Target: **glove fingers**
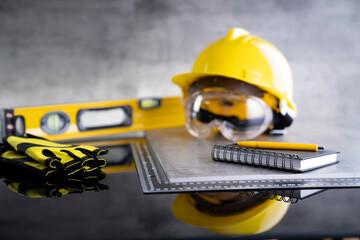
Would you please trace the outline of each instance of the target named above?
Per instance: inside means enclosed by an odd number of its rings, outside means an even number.
[[[106,160],[102,158],[88,158],[90,159],[86,159],[82,161],[82,166],[87,166],[91,168],[101,168],[105,166],[106,166]]]
[[[82,165],[85,165],[93,167],[104,167],[106,164],[106,160],[102,158],[99,158],[98,156],[107,154],[108,152],[108,150],[103,148],[99,148],[93,151],[87,150],[89,149],[79,148],[75,148],[75,150],[77,150],[81,152],[87,156],[89,158],[83,161]]]
[[[61,163],[61,158],[57,157],[53,152],[48,149],[44,149],[43,151],[42,149],[42,154],[46,157],[45,161],[40,161],[43,159],[37,159],[42,163],[43,163],[47,166],[51,168],[57,169],[61,169],[62,164]]]
[[[61,150],[61,152],[63,152],[69,155],[74,160],[67,162],[69,163],[64,164],[64,170],[66,174],[66,175],[83,174],[84,171],[92,172],[98,168],[98,166],[91,166],[90,169],[86,169],[83,167],[82,167],[84,162],[88,161],[90,160],[86,157],[81,158],[76,155],[72,152],[68,150]]]

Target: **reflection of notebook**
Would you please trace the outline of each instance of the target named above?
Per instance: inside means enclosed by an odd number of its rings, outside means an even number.
[[[259,186],[263,188],[271,188],[280,186],[285,180],[291,186],[297,187],[304,186],[316,188],[320,187],[335,187],[354,182],[353,186],[359,186],[358,181],[360,177],[360,165],[353,159],[340,159],[340,163],[317,169],[303,173],[295,173],[287,171],[280,171],[276,169],[240,164],[231,164],[212,160],[211,155],[212,147],[216,144],[230,144],[223,137],[217,136],[211,139],[200,140],[189,135],[184,127],[176,128],[153,130],[147,132],[147,138],[170,183],[192,182],[203,181],[252,181],[249,187],[250,189],[254,181],[259,181]],[[277,138],[264,135],[258,140],[265,141],[273,141],[298,142],[302,142],[302,140],[288,134]],[[246,182],[243,183],[246,187]]]
[[[338,152],[326,150],[312,151],[277,150],[259,149],[246,148],[234,145],[222,145],[216,144],[211,151],[211,156],[213,160],[226,162],[246,164],[288,170],[298,172],[303,172],[332,164],[337,163],[337,156]]]
[[[257,196],[268,199],[274,199],[274,200],[287,202],[296,203],[300,200],[306,199],[310,197],[325,191],[328,189],[269,189],[267,190],[262,190],[254,191],[250,192],[251,195],[256,196]]]

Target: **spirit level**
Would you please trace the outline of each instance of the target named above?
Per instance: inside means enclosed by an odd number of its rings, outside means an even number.
[[[180,97],[167,97],[161,98],[132,99],[72,104],[30,107],[0,110],[0,132],[1,140],[9,136],[13,135],[22,136],[25,132],[35,135],[44,137],[51,140],[62,140],[82,138],[113,134],[155,129],[181,126],[185,126],[185,114]]]

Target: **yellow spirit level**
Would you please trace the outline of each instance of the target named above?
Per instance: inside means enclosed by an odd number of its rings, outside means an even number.
[[[163,98],[132,99],[85,103],[58,105],[32,107],[9,109],[4,109],[0,110],[0,128],[1,140],[9,136],[14,135],[20,136],[26,133],[44,137],[50,140],[62,140],[82,138],[129,132],[181,126],[185,126],[185,115],[183,106],[180,97],[167,97]]]

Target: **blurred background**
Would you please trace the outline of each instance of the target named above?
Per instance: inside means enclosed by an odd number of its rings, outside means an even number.
[[[180,95],[180,89],[170,81],[174,75],[190,71],[197,56],[207,45],[225,36],[230,28],[241,27],[273,44],[285,55],[293,71],[295,100],[298,110],[295,124],[305,125],[310,120],[316,119],[319,130],[314,132],[315,127],[306,129],[300,128],[295,133],[313,133],[308,139],[323,139],[327,137],[335,149],[342,144],[341,149],[350,153],[352,145],[346,146],[360,129],[358,122],[360,111],[360,1],[354,0],[137,0],[0,0],[0,108],[7,108],[145,97],[156,97]],[[190,233],[196,236],[210,233],[206,230],[178,224],[170,211],[171,201],[166,204],[168,211],[163,211],[166,198],[172,199],[173,195],[153,196],[142,196],[136,174],[132,172],[110,176],[110,181],[115,187],[103,197],[77,198],[75,205],[71,197],[59,208],[58,201],[50,202],[43,198],[36,218],[28,217],[34,203],[11,194],[2,196],[10,207],[3,205],[4,212],[9,212],[2,219],[4,236],[30,234],[37,237],[56,232],[58,237],[63,239],[85,225],[87,232],[81,231],[80,236],[97,237],[96,231],[104,237],[123,236],[136,233],[143,237],[151,236],[169,235],[178,232],[184,236]],[[353,208],[359,200],[359,194],[330,191],[313,197],[316,201],[305,201],[301,207],[293,208],[285,218],[280,228],[274,228],[273,233],[290,232],[298,230],[300,226],[309,231],[321,232],[352,229],[356,230],[356,222],[343,214],[357,211]],[[336,129],[328,134],[322,126],[328,124],[330,131],[333,123],[341,125],[348,123],[358,127],[341,132],[349,142],[334,141],[340,133]],[[153,217],[163,219],[167,224],[154,226]],[[47,230],[43,228],[44,222],[54,227]],[[127,198],[122,197],[124,192],[132,193]],[[136,230],[129,233],[122,230],[132,228]],[[132,203],[136,203],[134,208],[128,208]],[[313,226],[314,217],[319,221]],[[93,221],[92,215],[100,217]],[[341,205],[335,209],[334,203]]]
[[[231,27],[241,27],[275,45],[287,57],[293,72],[295,102],[298,108],[298,119],[337,119],[342,122],[360,112],[359,76],[360,72],[360,2],[355,0],[317,0],[294,0],[290,1],[274,0],[259,1],[245,0],[110,0],[103,1],[92,0],[32,0],[1,0],[0,5],[0,108],[82,102],[153,96],[157,97],[181,94],[180,90],[171,81],[171,76],[190,71],[197,56],[207,45],[224,36]]]

